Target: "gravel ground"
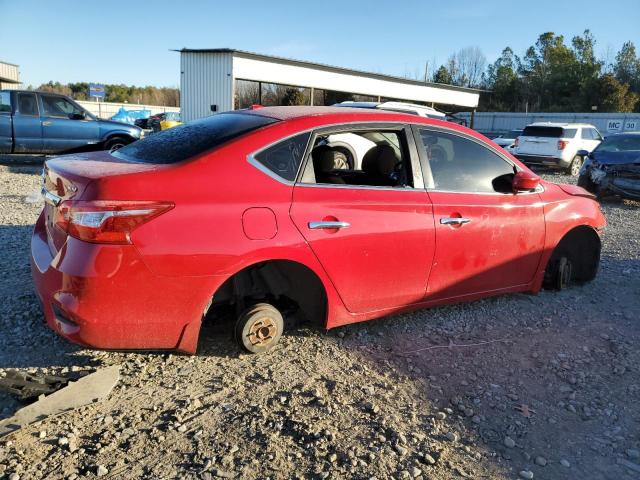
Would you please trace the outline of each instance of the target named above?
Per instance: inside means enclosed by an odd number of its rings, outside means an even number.
[[[37,200],[39,168],[0,166],[0,265],[4,274],[0,282],[0,376],[8,369],[59,374],[93,371],[101,365],[122,365],[122,380],[107,400],[37,423],[0,441],[0,478],[18,479],[131,478],[283,478],[399,478],[454,479],[463,478],[640,479],[640,317],[640,203],[607,201],[603,206],[609,222],[600,273],[593,283],[561,292],[508,296],[405,314],[325,332],[307,326],[290,333],[272,353],[260,356],[243,355],[230,341],[228,333],[207,329],[200,353],[193,357],[164,353],[116,353],[80,349],[57,337],[42,324],[41,312],[31,288],[28,259],[30,231],[41,207]],[[0,393],[0,419],[11,415],[20,405],[7,394]],[[567,183],[569,177],[544,173],[546,179]]]

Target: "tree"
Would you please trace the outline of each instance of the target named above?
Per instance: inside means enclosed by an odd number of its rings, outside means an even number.
[[[448,69],[443,64],[436,72],[433,77],[433,82],[443,84],[449,85],[453,83],[452,78],[450,74]]]
[[[286,90],[282,98],[282,105],[288,106],[303,105],[307,105],[308,103],[303,92],[297,88],[290,87],[286,89]]]
[[[636,92],[640,92],[640,58],[637,57],[636,50],[634,43],[630,41],[626,41],[623,45],[621,49],[616,55],[613,70],[616,78],[619,82],[627,84]]]
[[[510,47],[506,47],[502,52],[501,56],[493,64],[489,65],[483,86],[487,89],[491,90],[491,94],[482,98],[484,102],[483,109],[491,109],[499,111],[516,111],[518,106],[519,80],[517,73],[517,66],[519,60]]]
[[[640,99],[640,95],[630,91],[629,84],[621,83],[614,75],[608,74],[604,74],[598,81],[596,90],[598,101],[593,104],[598,106],[598,111],[605,112],[633,112]]]

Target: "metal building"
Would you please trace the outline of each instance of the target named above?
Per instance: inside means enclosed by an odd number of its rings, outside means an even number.
[[[0,61],[0,89],[17,89],[21,88],[21,83],[19,77],[19,66],[17,65]]]
[[[270,105],[294,104],[309,105],[331,105],[345,100],[364,101],[402,101],[426,104],[448,110],[473,109],[478,106],[479,90],[447,85],[428,83],[397,77],[278,57],[231,49],[191,49],[185,48],[180,51],[181,78],[180,83],[182,118],[186,121],[208,116],[215,111],[219,112],[248,107],[253,104]]]

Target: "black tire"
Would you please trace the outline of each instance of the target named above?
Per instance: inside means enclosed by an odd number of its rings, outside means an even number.
[[[549,261],[549,263],[545,272],[543,285],[545,289],[552,290],[563,290],[570,286],[573,280],[573,265],[569,257],[569,253],[562,250],[556,250]]]
[[[239,317],[235,326],[235,339],[242,348],[251,353],[262,353],[271,350],[278,342],[283,332],[284,324],[282,314],[272,305],[265,303],[260,303],[247,308]]]
[[[595,194],[597,193],[597,188],[595,184],[588,175],[589,174],[583,174],[578,177],[577,184],[578,186],[583,188],[588,191]]]
[[[112,137],[106,141],[104,145],[104,149],[112,152],[127,145],[131,143],[131,139],[124,137]]]
[[[582,156],[576,155],[572,160],[569,165],[566,169],[566,173],[572,176],[576,177],[578,176],[584,160]]]

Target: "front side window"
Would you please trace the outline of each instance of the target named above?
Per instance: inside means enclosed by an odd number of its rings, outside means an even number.
[[[39,116],[36,95],[32,93],[18,93],[17,96],[18,110],[21,115],[35,116]]]
[[[63,97],[48,95],[41,95],[45,116],[55,117],[70,118],[74,116],[83,116],[85,111]]]
[[[4,91],[0,91],[0,113],[11,113],[10,92]]]
[[[514,166],[488,148],[470,139],[456,135],[433,130],[421,130],[420,135],[426,156],[433,178],[434,190],[458,192],[479,193],[506,193],[511,191],[512,178],[515,172]]]
[[[403,130],[377,130],[356,130],[317,134],[301,182],[330,185],[404,188],[413,186],[411,163]]]
[[[285,140],[262,151],[254,156],[257,161],[266,168],[280,177],[288,181],[294,181],[303,158],[307,145],[310,133],[304,133]]]

